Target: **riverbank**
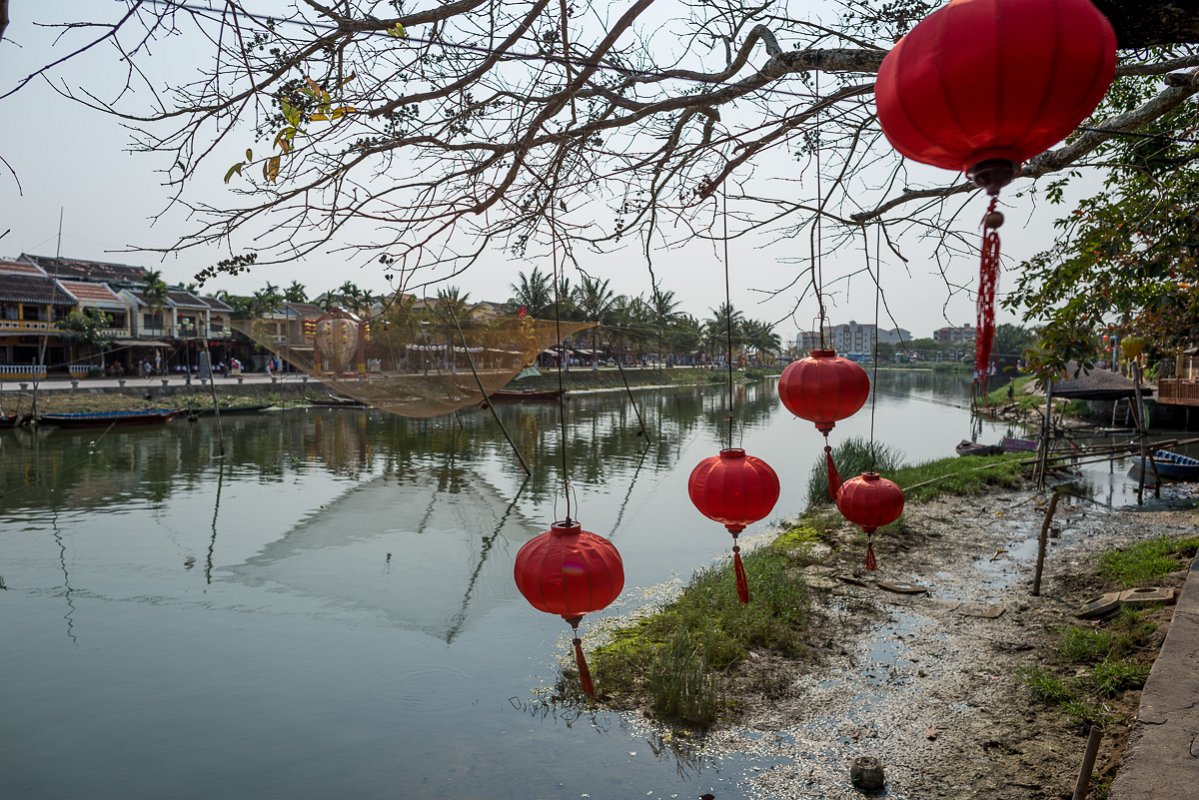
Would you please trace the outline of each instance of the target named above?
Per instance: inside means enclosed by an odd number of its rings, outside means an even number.
[[[1084,499],[1063,498],[1056,513],[1040,598],[1031,596],[1030,588],[1045,500],[1026,489],[992,490],[983,495],[945,496],[909,505],[901,522],[876,540],[880,571],[872,576],[861,569],[862,535],[829,515],[809,519],[759,543],[758,551],[793,553],[790,568],[806,596],[802,651],[788,654],[765,647],[750,649],[714,682],[722,716],[706,735],[674,729],[662,718],[647,725],[682,751],[718,757],[723,753],[750,753],[769,765],[754,781],[766,796],[860,797],[847,780],[850,761],[867,754],[883,760],[891,794],[923,799],[982,797],[997,800],[1070,796],[1084,747],[1086,723],[1102,721],[1108,730],[1096,772],[1100,790],[1111,782],[1139,700],[1139,688],[1170,623],[1171,609],[1158,607],[1096,623],[1074,619],[1075,609],[1102,592],[1150,582],[1178,586],[1187,548],[1165,548],[1153,571],[1138,574],[1111,565],[1145,560],[1101,555],[1146,539],[1147,522],[1153,533],[1179,537],[1194,530],[1195,512],[1110,510]],[[1167,502],[1194,501],[1186,487],[1171,487]]]

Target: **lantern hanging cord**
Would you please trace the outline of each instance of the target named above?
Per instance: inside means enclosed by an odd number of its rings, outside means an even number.
[[[874,473],[876,466],[875,420],[878,372],[878,354],[881,282],[881,224],[876,230],[876,242],[873,277],[876,285],[874,317],[873,365],[870,394],[871,400],[870,423],[870,471]],[[868,271],[870,258],[868,243],[868,237],[864,237],[864,247]]]
[[[551,195],[549,207],[550,215],[552,264],[554,287],[554,303],[555,333],[558,350],[557,376],[562,479],[566,508],[565,522],[569,526],[572,520],[567,450],[567,427],[563,380],[563,363],[566,356],[566,349],[562,341],[561,330],[560,296],[561,280],[559,272],[558,247],[555,214]]]
[[[733,310],[731,304],[728,233],[727,189],[722,187],[723,205],[723,254],[726,297],[725,309],[726,317],[726,357],[728,401],[728,448],[733,448],[734,426],[734,396],[732,359],[733,341],[732,329],[733,323]]]
[[[821,350],[826,349],[825,336],[826,312],[823,295],[822,242],[822,223],[823,204],[820,123],[820,110],[818,109],[815,116],[814,131],[816,174],[816,217],[813,224],[812,243],[812,264],[815,292],[819,310],[819,326],[818,331]],[[817,53],[815,67],[815,94],[819,97],[820,87],[819,55]]]

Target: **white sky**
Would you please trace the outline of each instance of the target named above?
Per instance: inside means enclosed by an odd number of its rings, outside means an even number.
[[[162,259],[158,254],[125,250],[168,246],[192,226],[177,212],[151,223],[171,198],[157,171],[166,166],[151,156],[129,153],[129,133],[113,119],[61,97],[41,81],[3,102],[5,123],[0,129],[0,153],[17,172],[22,192],[8,171],[0,165],[0,232],[12,229],[0,242],[0,255],[13,257],[22,252],[53,255],[57,246],[60,207],[63,211],[62,248],[63,256],[141,265],[162,270],[167,281],[188,283],[197,271],[228,255],[215,249],[190,251]],[[961,292],[952,298],[933,261],[921,257],[920,245],[908,243],[910,277],[895,263],[883,263],[883,286],[896,322],[919,338],[946,324],[974,322],[973,298]],[[67,46],[52,46],[52,33],[34,26],[35,21],[58,21],[122,9],[124,4],[79,0],[47,0],[11,4],[12,21],[0,49],[0,91],[6,91],[15,80],[67,51]],[[732,302],[752,318],[774,320],[788,315],[799,289],[763,302],[763,292],[790,282],[798,267],[784,262],[807,254],[806,239],[797,249],[782,241],[760,249],[751,242],[731,242]],[[247,294],[269,282],[284,286],[297,279],[314,295],[350,280],[380,294],[390,288],[379,267],[332,253],[284,265],[261,267],[239,277],[220,276],[204,285],[205,292],[221,289]],[[723,300],[723,272],[710,243],[657,253],[654,265],[661,287],[674,290],[683,310],[703,318]],[[1013,194],[1028,183],[1019,181],[1007,191],[1008,221],[1002,231],[1004,256],[1018,259],[1050,246],[1053,219],[1064,214],[1063,207],[1023,208]],[[519,270],[550,269],[549,261],[518,261],[498,250],[454,281],[475,299],[506,300]],[[609,279],[615,292],[649,294],[649,278],[638,246],[587,262],[590,272]],[[54,74],[69,84],[114,91],[124,80],[112,49],[99,48]],[[204,42],[174,39],[160,44],[148,64],[162,85],[204,65]],[[861,277],[830,298],[830,322],[871,321],[874,314],[874,288]],[[218,204],[239,202],[215,172],[188,188],[189,196]],[[798,328],[810,328],[818,310],[810,298],[794,318],[780,323],[775,331],[791,342]],[[862,254],[847,252],[825,259],[825,277],[861,268]],[[977,275],[977,257],[956,259],[949,267],[953,281],[973,285]],[[964,230],[971,231],[986,205],[981,197],[963,214]],[[1010,271],[1001,278],[1000,294],[1015,281]],[[1017,322],[1000,308],[999,321]]]

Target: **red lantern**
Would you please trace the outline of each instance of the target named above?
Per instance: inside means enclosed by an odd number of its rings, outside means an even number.
[[[749,603],[748,583],[737,542],[738,534],[750,524],[766,517],[773,508],[780,495],[780,485],[776,473],[764,460],[746,454],[741,448],[728,448],[698,463],[690,475],[688,488],[691,501],[703,515],[725,525],[734,538],[734,562],[738,595],[742,603]]]
[[[978,333],[976,339],[976,372],[984,383],[994,329],[994,300],[999,266],[997,229],[1004,219],[995,209],[999,190],[1016,177],[1022,163],[1062,140],[1097,107],[1114,77],[1117,41],[1109,21],[1087,0],[953,0],[915,26],[884,58],[874,87],[879,121],[889,141],[902,155],[925,164],[962,171],[993,197],[984,221],[984,241],[978,300]]]
[[[878,568],[873,549],[872,535],[877,528],[892,523],[901,516],[904,505],[904,495],[898,485],[874,472],[866,472],[844,482],[837,493],[835,501],[838,509],[845,518],[862,527],[871,539],[868,545],[866,560],[866,568],[872,571]]]
[[[586,694],[593,697],[594,689],[578,635],[578,626],[584,614],[603,609],[618,597],[623,587],[624,577],[622,560],[615,546],[605,538],[583,530],[578,522],[568,519],[554,524],[551,528],[525,543],[518,552],[515,560],[514,575],[517,587],[526,600],[538,610],[562,616],[572,627],[574,633],[573,642],[581,687]]]
[[[864,369],[857,363],[838,355],[833,350],[815,349],[809,355],[786,366],[778,382],[778,392],[785,407],[797,416],[812,422],[825,438],[825,451],[828,473],[830,498],[834,498],[841,479],[832,459],[828,436],[837,421],[850,417],[862,407],[870,392],[869,379]]]

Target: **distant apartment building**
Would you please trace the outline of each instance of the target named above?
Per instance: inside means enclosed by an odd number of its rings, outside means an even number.
[[[938,343],[944,344],[973,343],[976,337],[976,330],[973,325],[968,324],[960,327],[949,326],[940,328],[933,332],[933,340]]]
[[[832,326],[826,329],[824,339],[826,347],[830,347],[840,353],[869,353],[873,350],[876,327],[873,323],[858,324],[855,320],[848,323]],[[879,343],[898,344],[912,340],[910,332],[900,328],[878,330],[878,339]],[[816,349],[820,346],[820,336],[818,331],[799,331],[796,340],[796,348],[801,351]]]

